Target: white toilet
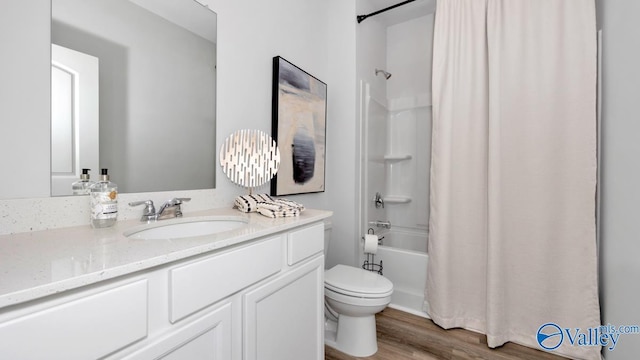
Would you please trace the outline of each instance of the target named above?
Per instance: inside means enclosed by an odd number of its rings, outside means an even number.
[[[377,273],[346,265],[337,265],[325,272],[325,304],[327,311],[325,325],[325,344],[351,356],[362,357],[370,356],[377,352],[377,346],[375,314],[383,310],[390,302],[393,291],[393,285],[391,281]]]

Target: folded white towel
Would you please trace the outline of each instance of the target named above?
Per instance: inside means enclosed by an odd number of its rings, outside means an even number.
[[[301,211],[303,211],[305,209],[303,205],[294,201],[282,198],[276,198],[278,199],[274,199],[274,202],[288,207],[297,209]]]
[[[257,202],[257,211],[261,214],[265,216],[273,218],[280,217],[286,217],[297,216],[304,210],[304,206],[300,204],[290,200],[284,199],[273,199],[270,201]]]
[[[300,210],[291,208],[290,209],[282,210],[272,210],[265,207],[259,207],[257,211],[259,213],[264,216],[266,216],[272,218],[290,217],[299,216],[300,214]]]
[[[237,209],[243,212],[257,212],[258,203],[265,202],[271,202],[274,200],[267,194],[251,194],[249,195],[244,195],[236,197],[234,204]]]
[[[286,206],[277,202],[273,201],[271,202],[261,202],[257,204],[257,209],[266,209],[274,211],[280,211],[285,210],[291,208],[288,206]]]

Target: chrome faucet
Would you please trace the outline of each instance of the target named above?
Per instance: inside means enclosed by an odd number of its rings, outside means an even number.
[[[181,206],[183,202],[191,201],[191,198],[172,198],[172,199],[165,201],[157,213],[152,200],[148,200],[132,202],[129,203],[130,206],[134,206],[145,205],[141,219],[142,222],[147,222],[160,220],[170,218],[181,217],[182,215]]]

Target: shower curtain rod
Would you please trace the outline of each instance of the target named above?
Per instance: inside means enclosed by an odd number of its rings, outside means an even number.
[[[357,22],[360,23],[367,18],[387,11],[414,1],[416,0],[408,0],[403,2],[402,2],[388,7],[374,12],[369,14],[363,15],[357,15]]]

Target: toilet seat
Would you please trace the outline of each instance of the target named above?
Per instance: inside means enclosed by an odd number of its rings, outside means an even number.
[[[335,265],[332,269],[325,271],[325,288],[334,292],[348,296],[360,298],[370,298],[375,299],[389,297],[393,292],[393,285],[390,280],[376,273],[346,265]]]
[[[370,310],[366,310],[366,308],[375,307],[382,307],[381,310],[389,304],[391,300],[391,295],[383,297],[354,296],[339,293],[325,287],[325,298],[329,303],[331,308],[335,311],[336,302],[355,307],[350,309],[353,311],[365,313],[370,313]],[[339,313],[344,315],[346,311],[336,311]]]
[[[374,294],[351,291],[334,287],[325,283],[325,289],[335,293],[350,297],[368,299],[376,299],[389,297],[393,293],[393,289],[385,293],[378,294]]]

